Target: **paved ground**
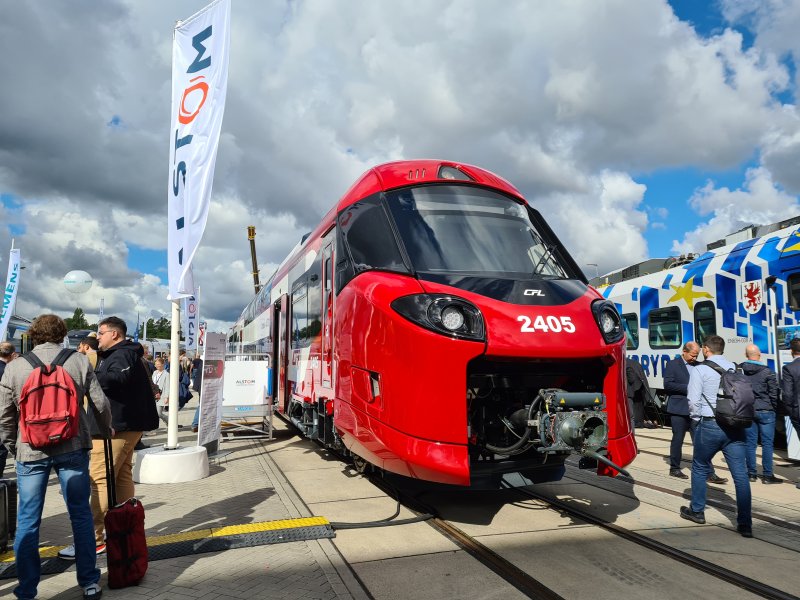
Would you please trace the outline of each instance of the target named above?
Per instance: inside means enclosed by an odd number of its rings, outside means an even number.
[[[398,528],[339,531],[335,540],[301,541],[244,548],[152,561],[141,586],[119,590],[104,589],[104,598],[148,600],[224,600],[261,598],[320,599],[473,598],[498,597],[503,583],[423,523]],[[137,492],[147,511],[146,526],[149,537],[233,525],[321,515],[332,521],[369,521],[390,515],[395,503],[311,443],[288,435],[278,420],[275,441],[241,440],[222,443],[223,456],[212,460],[210,476],[198,482],[137,486]],[[631,468],[637,481],[687,488],[689,483],[668,478],[666,460],[670,430],[640,430],[642,452]],[[800,491],[792,485],[766,486],[757,482],[753,487],[754,509],[782,516],[788,521],[797,521],[796,509],[800,508]],[[54,478],[48,490],[41,539],[42,546],[59,546],[71,543],[70,525]],[[81,599],[73,569],[60,574],[43,576],[39,591],[39,599]],[[785,454],[776,457],[776,473],[796,481],[798,465],[785,460]],[[652,508],[643,501],[631,515],[653,528]],[[0,599],[11,598],[15,580],[0,579]],[[732,499],[732,483],[710,492],[710,498]],[[179,434],[182,445],[194,445],[195,436],[187,426]],[[152,445],[165,442],[166,432],[162,429],[157,436],[145,438],[145,443]],[[193,403],[179,414],[183,425],[192,421]],[[684,501],[676,497],[667,528],[675,526],[677,506]],[[727,477],[723,461],[717,460],[719,473]],[[502,525],[502,514],[492,519],[493,527]],[[775,536],[781,533],[763,532],[759,524],[759,535]],[[688,460],[692,450],[686,443],[684,454]],[[649,490],[638,490],[639,497],[646,498]],[[101,584],[107,583],[105,567]],[[709,508],[709,519],[717,514]],[[404,510],[400,517],[411,516]]]
[[[120,590],[109,590],[106,585],[107,573],[104,567],[101,581],[105,598],[148,600],[224,600],[262,598],[313,599],[358,599],[368,597],[330,541],[323,539],[251,547],[151,561],[146,577],[139,586]],[[222,443],[222,458],[211,460],[210,477],[195,482],[159,485],[137,485],[137,494],[146,509],[146,530],[148,536],[169,534],[230,525],[314,516],[279,472],[265,450],[270,441],[240,440]],[[47,494],[40,538],[41,546],[61,546],[71,543],[71,529],[56,480],[52,478]],[[74,566],[64,573],[43,576],[38,598],[63,600],[83,598],[75,579]],[[0,579],[0,598],[12,598],[16,579]],[[180,444],[189,446],[195,444],[196,435],[186,426],[179,433]],[[144,438],[144,444],[153,445],[166,441],[166,430],[160,430],[157,436]],[[191,404],[179,414],[181,423],[189,425],[195,408]]]

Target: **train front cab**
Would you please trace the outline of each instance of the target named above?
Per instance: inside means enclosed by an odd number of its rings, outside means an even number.
[[[477,186],[439,185],[404,188],[366,197],[343,210],[338,217],[334,333],[335,376],[334,426],[345,448],[388,471],[432,481],[468,485],[509,472],[527,472],[534,481],[560,478],[566,456],[582,449],[587,463],[599,459],[598,473],[611,474],[631,462],[636,453],[625,399],[623,338],[617,312],[583,281],[583,275],[536,211],[520,200]],[[619,337],[603,337],[602,325],[615,317]]]

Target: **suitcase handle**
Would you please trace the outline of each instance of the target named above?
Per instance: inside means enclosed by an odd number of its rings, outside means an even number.
[[[111,508],[116,506],[116,486],[113,461],[113,455],[112,442],[111,438],[103,438],[107,481],[108,507]]]

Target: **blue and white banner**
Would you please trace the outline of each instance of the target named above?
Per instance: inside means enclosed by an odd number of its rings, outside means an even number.
[[[8,271],[6,285],[4,289],[2,308],[2,312],[0,312],[0,341],[5,341],[7,328],[8,324],[13,313],[19,284],[20,264],[20,250],[12,248],[10,252]]]
[[[187,355],[191,357],[192,353],[197,350],[198,328],[198,303],[195,296],[191,296],[183,299],[184,329],[185,348],[187,352]]]
[[[230,36],[230,0],[216,0],[193,16],[177,25],[174,32],[172,86],[172,114],[170,134],[170,162],[168,192],[168,262],[169,300],[176,300],[193,295],[195,288],[192,276],[191,265],[203,235],[208,215],[218,144],[226,98]]]

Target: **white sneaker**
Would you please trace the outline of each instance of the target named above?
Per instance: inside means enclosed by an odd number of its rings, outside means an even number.
[[[65,560],[75,560],[75,550],[74,543],[64,548],[58,552],[58,557]],[[106,543],[96,544],[96,554],[100,554],[104,553],[106,549]]]
[[[83,588],[83,596],[85,600],[99,600],[102,595],[102,589],[99,584],[93,583]]]

